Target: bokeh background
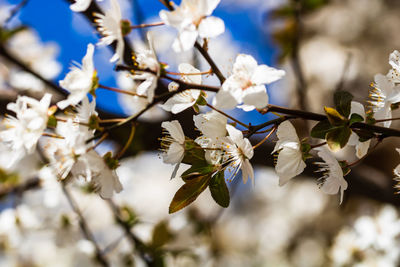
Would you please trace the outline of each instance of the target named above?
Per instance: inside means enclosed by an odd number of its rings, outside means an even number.
[[[172,166],[163,164],[157,152],[160,130],[159,121],[171,117],[156,108],[149,114],[117,172],[125,189],[113,200],[124,209],[122,214],[130,223],[133,232],[145,245],[160,250],[166,266],[398,266],[400,254],[400,197],[395,194],[392,170],[399,162],[400,157],[394,148],[399,146],[396,139],[388,139],[346,178],[349,183],[343,204],[339,205],[338,196],[327,196],[318,189],[318,175],[309,170],[283,187],[278,187],[278,179],[273,169],[272,141],[257,152],[253,161],[256,171],[255,186],[242,184],[239,176],[229,184],[232,200],[229,208],[223,209],[213,202],[209,192],[203,193],[195,203],[177,214],[168,215],[168,206],[174,194],[183,182],[178,179],[169,180]],[[385,74],[389,70],[388,57],[392,51],[399,48],[400,40],[397,30],[400,23],[400,2],[395,0],[286,0],[222,0],[214,14],[225,21],[226,33],[210,42],[209,51],[224,73],[229,73],[237,53],[252,54],[259,62],[284,69],[287,73],[286,78],[268,88],[272,103],[322,113],[324,105],[332,105],[333,92],[339,89],[351,91],[359,102],[366,104],[370,84],[377,73]],[[93,244],[84,238],[79,228],[77,216],[71,209],[50,169],[41,165],[39,156],[34,155],[11,170],[1,169],[0,266],[96,266]],[[70,11],[68,2],[63,0],[44,1],[29,0],[10,21],[4,21],[10,11],[22,1],[0,0],[0,20],[2,27],[12,28],[24,25],[29,28],[18,33],[4,44],[8,50],[46,78],[55,82],[64,78],[73,61],[80,62],[88,43],[99,42],[95,30],[83,15]],[[114,266],[146,266],[145,261],[115,220],[108,203],[76,182],[70,188],[99,245]],[[0,94],[8,101],[15,97],[15,92],[37,96],[50,89],[0,56]],[[152,29],[156,50],[161,61],[168,63],[173,71],[181,62],[190,62],[204,70],[209,67],[194,50],[179,56],[169,50],[175,32],[161,27]],[[159,21],[158,12],[165,7],[157,0],[119,0],[125,18],[136,24]],[[96,47],[95,64],[101,83],[129,90],[134,86],[123,73],[116,73],[108,62],[113,52],[107,47]],[[128,99],[108,91],[98,90],[97,101],[104,114],[130,115],[132,111]],[[100,152],[118,148],[126,133],[122,130],[111,136],[112,140],[99,147]],[[267,119],[256,112],[245,114],[237,110],[231,113],[246,122],[258,123]],[[136,31],[129,36],[134,47],[139,49],[145,45],[144,32]],[[307,132],[312,125],[299,121],[296,126],[301,137],[307,137]],[[14,190],[15,186],[23,185],[33,177],[41,181],[35,186]],[[337,156],[341,159],[354,160],[353,151],[341,151]],[[190,125],[193,113],[177,117]],[[7,161],[7,154],[0,153],[0,166]],[[204,83],[215,84],[216,79],[210,76]],[[110,3],[106,0],[98,3],[102,8]],[[304,81],[299,81],[299,71],[295,64],[300,65],[300,74]],[[400,127],[395,121],[392,127]]]

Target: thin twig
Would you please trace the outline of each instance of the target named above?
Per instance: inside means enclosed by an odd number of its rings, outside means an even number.
[[[118,159],[122,157],[131,144],[132,143],[135,132],[136,127],[134,126],[136,125],[132,125],[130,134],[128,139],[125,145],[121,151],[115,156],[115,159]]]
[[[77,215],[79,219],[79,224],[83,234],[87,240],[91,241],[95,248],[96,254],[96,258],[101,265],[107,267],[111,266],[107,260],[103,255],[103,254],[96,241],[93,234],[88,226],[88,225],[80,210],[79,209],[77,204],[67,189],[63,181],[62,184],[62,189],[72,209]]]

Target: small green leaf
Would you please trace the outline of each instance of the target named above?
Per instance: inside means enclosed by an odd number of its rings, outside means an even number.
[[[221,171],[212,177],[209,186],[211,194],[216,203],[225,208],[229,206],[230,202],[230,197],[228,188],[225,181],[224,175],[224,171]]]
[[[333,130],[333,128],[331,124],[330,124],[328,120],[324,120],[319,122],[312,128],[311,133],[311,137],[322,139],[325,139],[327,133]]]
[[[207,100],[201,95],[200,95],[196,102],[196,104],[200,106],[204,106],[207,105]]]
[[[211,173],[213,173],[215,168],[214,166],[209,164],[206,162],[200,162],[196,164],[191,166],[190,168],[183,173],[182,172],[181,178],[185,181],[193,179],[199,176]]]
[[[353,98],[353,96],[351,93],[344,91],[336,91],[334,95],[334,101],[335,107],[340,114],[347,118],[350,114],[351,106],[351,102]]]
[[[185,144],[185,153],[182,162],[183,163],[190,165],[194,165],[201,164],[205,162],[206,162],[204,150],[196,143],[192,140],[190,139],[186,139]]]
[[[107,152],[103,157],[104,160],[108,167],[113,170],[119,167],[119,165],[120,165],[118,160],[113,157],[112,152]]]
[[[57,120],[55,116],[53,115],[52,115],[48,117],[47,126],[48,127],[52,128],[56,128],[57,124]]]
[[[347,143],[351,134],[351,130],[349,127],[345,126],[344,127],[338,128],[328,133],[326,137],[327,143],[331,150],[333,151],[337,151],[344,147]]]
[[[172,201],[169,207],[169,213],[173,213],[178,211],[192,203],[207,187],[210,181],[212,173],[206,175],[200,176],[191,180],[189,180],[178,190],[174,196]]]
[[[162,221],[158,223],[154,228],[152,236],[152,244],[151,242],[152,247],[157,248],[158,248],[164,245],[169,241],[171,240],[172,236],[172,235],[169,230],[166,222],[164,221]]]
[[[346,124],[348,120],[347,119],[347,118],[341,115],[336,109],[328,107],[324,107],[324,110],[327,116],[329,121],[332,126],[340,126]]]
[[[363,122],[364,120],[364,118],[360,115],[356,113],[352,113],[349,122],[350,126],[351,125],[354,123],[359,122]]]

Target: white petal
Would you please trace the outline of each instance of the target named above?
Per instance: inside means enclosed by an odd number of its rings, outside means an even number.
[[[279,177],[279,185],[281,186],[285,184],[292,178],[302,173],[306,165],[302,158],[302,151],[296,150],[289,148],[283,148],[279,153],[276,166],[275,167],[277,173]]]
[[[205,12],[205,16],[210,16],[214,10],[220,2],[220,0],[204,0],[206,8]]]
[[[216,95],[213,101],[213,105],[218,108],[223,109],[231,109],[235,108],[238,103],[238,102],[229,91],[220,89]]]
[[[250,55],[243,54],[239,54],[236,59],[234,64],[233,71],[234,73],[239,72],[247,73],[249,76],[250,79],[252,74],[253,74],[257,67],[257,61]]]
[[[172,138],[176,140],[179,144],[184,144],[185,140],[185,136],[183,132],[182,128],[179,122],[180,121],[175,120],[173,121],[168,122],[164,122],[160,125],[168,131]]]
[[[180,65],[179,63],[178,69],[180,73],[200,73],[200,70],[199,70],[191,65],[192,64],[185,63],[181,63]],[[182,80],[189,83],[197,84],[201,84],[202,82],[202,76],[200,75],[184,75]]]
[[[246,89],[243,93],[243,104],[247,106],[253,106],[256,108],[262,108],[268,105],[269,98],[268,97],[265,86],[261,85],[259,86],[252,86]]]
[[[260,84],[269,84],[276,81],[280,79],[285,75],[285,71],[283,70],[279,70],[272,67],[270,67],[266,65],[259,65],[255,70],[251,78],[251,81],[255,84],[259,85]]]
[[[242,132],[231,125],[227,124],[229,125],[226,125],[226,129],[229,135],[233,141],[233,142],[237,144],[238,143],[243,141],[243,136]]]
[[[217,36],[221,34],[225,31],[225,27],[224,22],[222,19],[215,17],[208,17],[204,19],[203,19],[199,25],[198,29],[199,35],[202,38],[212,38]]]
[[[75,0],[75,3],[70,5],[70,9],[75,12],[82,12],[86,10],[89,6],[92,0]]]
[[[198,32],[195,30],[183,30],[177,37],[173,43],[172,46],[173,50],[178,53],[186,51],[192,48],[193,47],[198,35]]]
[[[253,186],[254,184],[254,172],[251,164],[249,160],[247,159],[245,159],[242,163],[241,169],[242,171],[242,175],[243,183],[246,184],[249,176],[252,181]]]
[[[351,107],[350,114],[351,114],[355,113],[363,117],[365,121],[365,111],[364,106],[360,103],[355,101],[351,101]]]
[[[364,157],[367,153],[370,146],[370,144],[371,140],[368,140],[364,142],[359,142],[356,146],[356,155],[359,159],[360,158]]]
[[[163,159],[164,163],[173,164],[180,163],[183,158],[184,154],[184,148],[182,145],[175,142],[173,144],[172,142],[166,154],[163,154]]]

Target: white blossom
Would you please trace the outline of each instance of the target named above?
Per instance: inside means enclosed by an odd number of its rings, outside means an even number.
[[[147,35],[149,46],[150,44],[150,49],[143,49],[138,52],[134,58],[137,64],[139,69],[147,69],[153,71],[153,73],[136,71],[134,75],[132,76],[134,80],[140,80],[142,81],[136,89],[137,94],[142,95],[147,95],[147,100],[149,103],[153,101],[154,96],[154,92],[157,86],[158,78],[160,74],[161,69],[154,49],[153,44],[152,38],[150,32]]]
[[[61,87],[65,89],[70,92],[70,93],[66,99],[59,102],[57,104],[60,109],[64,109],[70,105],[75,105],[82,101],[93,88],[93,86],[96,74],[93,62],[94,45],[88,43],[86,55],[82,58],[82,64],[81,68],[74,65],[64,79],[59,82]]]
[[[247,138],[243,138],[242,132],[230,125],[226,125],[226,129],[230,137],[226,139],[226,144],[224,141],[223,146],[224,152],[222,165],[228,165],[228,171],[230,167],[232,179],[238,173],[239,169],[242,171],[242,179],[245,184],[250,176],[251,180],[254,185],[254,172],[251,164],[249,160],[252,158],[254,153],[253,148],[250,142]]]
[[[51,99],[51,94],[45,94],[40,101],[26,96],[18,96],[16,103],[10,103],[7,105],[7,109],[15,113],[17,117],[8,116],[5,122],[7,129],[0,132],[0,140],[5,143],[14,151],[23,151],[29,154],[33,152],[39,139],[42,135],[47,125],[48,118],[48,114],[47,114]]]
[[[340,190],[340,204],[342,203],[344,190],[346,190],[348,186],[347,182],[343,176],[343,171],[339,163],[334,156],[328,149],[324,147],[319,147],[321,148],[317,148],[318,152],[318,156],[322,158],[325,162],[316,162],[320,167],[318,171],[323,173],[323,176],[320,178],[321,182],[321,189],[324,193],[329,194],[337,194]]]
[[[396,50],[392,52],[389,57],[389,63],[392,67],[392,69],[388,72],[387,77],[393,82],[397,84],[398,83],[400,83],[400,52]]]
[[[208,162],[212,164],[219,164],[222,156],[223,156],[223,151],[221,150],[222,142],[226,141],[225,138],[227,132],[226,128],[227,124],[227,117],[223,115],[216,111],[213,110],[205,114],[194,115],[193,118],[196,127],[201,131],[203,135],[197,138],[196,138],[195,142],[201,146],[201,147],[206,148],[205,153],[205,157]]]
[[[285,71],[276,69],[265,65],[258,65],[256,61],[251,55],[239,54],[236,59],[233,68],[233,74],[223,83],[222,87],[216,95],[214,102],[217,108],[230,109],[234,108],[239,104],[243,103],[244,104],[238,107],[246,111],[252,110],[255,108],[264,108],[268,103],[268,97],[265,85],[263,84],[269,84],[280,79],[285,75]]]
[[[168,25],[172,26],[178,30],[178,35],[172,46],[175,52],[180,52],[188,50],[192,48],[198,36],[202,38],[210,38],[215,37],[221,34],[225,31],[224,21],[216,17],[210,16],[215,8],[219,4],[220,0],[182,0],[181,4],[172,11],[161,10],[159,14],[160,18]]]
[[[114,56],[110,60],[111,63],[116,61],[121,62],[123,58],[124,48],[124,41],[122,32],[121,25],[122,16],[120,6],[117,0],[111,0],[111,8],[105,11],[105,15],[97,13],[93,14],[96,17],[95,22],[97,25],[99,31],[103,36],[98,44],[101,45],[109,45],[115,41],[116,41],[116,50]]]
[[[201,91],[196,89],[192,89],[190,90],[186,90],[182,92],[177,94],[170,98],[161,106],[164,110],[172,112],[173,114],[177,114],[194,105],[198,99],[200,95]],[[196,69],[192,65],[185,63],[181,63],[178,68],[180,73],[184,73],[191,74],[200,73],[200,70]],[[201,74],[197,75],[182,75],[182,80],[187,83],[198,84],[202,84],[202,79]]]
[[[172,174],[171,178],[174,178],[181,162],[184,156],[185,148],[185,136],[179,121],[176,120],[168,122],[164,122],[161,124],[162,128],[166,129],[167,135],[163,137],[161,143],[163,154],[162,153],[164,163],[172,164],[176,164],[175,168]]]
[[[377,74],[375,77],[375,83],[370,91],[369,95],[370,99],[369,103],[371,104],[374,114],[374,118],[378,120],[383,119],[391,119],[392,117],[391,105],[395,103],[400,102],[400,86],[396,86],[387,76],[381,74]],[[388,121],[383,122],[384,127],[390,127],[392,121],[388,120]]]
[[[352,131],[352,132],[349,139],[347,143],[348,146],[354,146],[356,150],[356,155],[359,159],[360,158],[364,157],[368,151],[368,149],[370,145],[371,140],[368,140],[363,142],[359,141],[359,137],[356,133]],[[351,108],[350,115],[354,113],[359,115],[363,117],[364,121],[366,117],[364,106],[360,103],[352,100],[351,104]]]
[[[295,129],[292,124],[288,121],[284,121],[278,126],[277,133],[278,140],[272,153],[278,152],[277,165],[276,163],[275,169],[279,177],[279,185],[281,186],[285,184],[292,178],[302,173],[306,165],[303,159],[303,154],[301,150],[301,144],[298,137]]]

